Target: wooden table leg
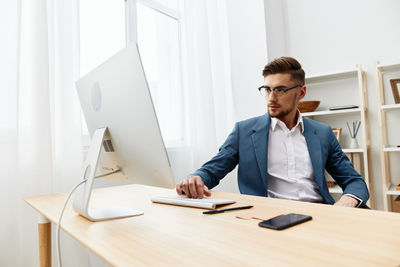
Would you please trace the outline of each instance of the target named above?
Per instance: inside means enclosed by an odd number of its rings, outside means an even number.
[[[51,235],[51,223],[47,218],[42,215],[39,215],[38,224],[39,244],[39,248],[40,266],[43,267],[51,267]]]

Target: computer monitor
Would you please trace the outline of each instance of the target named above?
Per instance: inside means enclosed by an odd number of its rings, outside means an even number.
[[[171,188],[175,186],[168,158],[142,64],[137,44],[131,44],[76,82],[77,90],[90,135],[92,136],[90,149],[86,158],[83,176],[86,181],[76,192],[73,205],[76,212],[93,221],[143,214],[141,212],[125,208],[89,209],[89,202],[94,178],[107,175],[107,178],[143,184]]]

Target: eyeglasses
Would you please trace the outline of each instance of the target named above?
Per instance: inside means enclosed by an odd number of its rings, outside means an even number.
[[[272,88],[269,87],[264,85],[258,88],[258,89],[263,96],[270,95],[272,91],[273,91],[276,96],[280,96],[284,95],[290,90],[294,89],[298,87],[299,87],[303,86],[299,84],[295,86],[290,88],[286,88],[281,86],[280,87]]]

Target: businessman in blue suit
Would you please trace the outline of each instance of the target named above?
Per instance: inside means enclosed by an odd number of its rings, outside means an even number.
[[[297,108],[299,101],[306,95],[305,73],[300,64],[296,59],[289,57],[281,57],[267,64],[263,71],[264,85],[259,88],[260,92],[265,96],[268,110],[267,114],[236,123],[233,130],[219,150],[218,154],[199,169],[176,186],[176,190],[179,195],[184,193],[191,198],[201,198],[212,195],[209,190],[219,184],[219,181],[223,178],[238,165],[238,184],[241,193],[253,195],[319,203],[333,204],[348,207],[364,207],[369,197],[368,189],[363,179],[343,152],[330,126],[302,117]],[[343,191],[343,195],[336,203],[329,193],[324,174],[324,169],[332,176]]]

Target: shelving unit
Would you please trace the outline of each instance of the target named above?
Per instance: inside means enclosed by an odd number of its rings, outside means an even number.
[[[329,192],[335,194],[342,194],[343,191],[342,190],[338,185],[334,185],[336,186],[329,188]]]
[[[400,152],[400,148],[398,147],[385,147],[382,149],[386,152]]]
[[[346,149],[342,149],[344,153],[361,153],[365,151],[361,148],[348,148]]]
[[[391,195],[395,196],[396,195],[400,195],[400,190],[396,190],[396,185],[390,185],[387,191],[387,195]]]
[[[400,147],[389,143],[390,137],[388,131],[393,131],[392,127],[395,126],[388,123],[388,117],[392,112],[394,116],[400,115],[400,103],[394,103],[394,99],[392,96],[391,98],[392,90],[388,83],[391,77],[400,78],[400,64],[379,65],[378,62],[376,66],[377,81],[378,109],[380,113],[378,117],[380,133],[380,146],[381,168],[382,186],[384,202],[383,200],[385,211],[393,211],[393,201],[395,197],[400,196],[400,190],[396,190],[396,184],[400,182],[400,170],[396,176],[391,169],[390,162],[391,156],[400,156],[393,154],[400,152]],[[400,140],[397,140],[399,144],[400,145]]]
[[[365,74],[361,67],[357,65],[355,69],[348,70],[331,73],[310,76],[306,78],[307,93],[304,100],[317,100],[321,101],[320,107],[314,112],[303,113],[302,115],[309,118],[329,124],[333,128],[342,128],[342,139],[340,142],[344,152],[352,161],[355,168],[363,177],[369,189],[370,195],[370,199],[367,204],[374,209],[374,200],[373,187],[370,169],[370,140],[368,131],[369,127]],[[360,146],[357,148],[349,148],[349,142],[345,143],[351,139],[347,135],[346,121],[355,119],[361,121],[360,133],[358,139]],[[328,110],[332,106],[340,106],[343,105],[357,105],[359,108],[336,110]],[[342,190],[337,184],[333,187],[328,189],[331,194],[342,194]],[[344,97],[339,100],[337,94],[342,93]]]
[[[351,70],[346,70],[337,72],[329,73],[318,74],[309,76],[306,77],[306,81],[307,83],[311,83],[324,82],[328,80],[333,80],[338,79],[349,78],[353,77],[358,74],[358,70],[356,69],[349,69]]]
[[[361,112],[361,109],[359,108],[355,108],[351,109],[335,110],[326,110],[322,111],[312,112],[303,113],[302,115],[306,117],[322,116],[331,115],[337,115],[351,113],[357,113]]]
[[[391,105],[382,105],[381,108],[383,110],[387,110],[400,109],[400,104],[393,104]]]

